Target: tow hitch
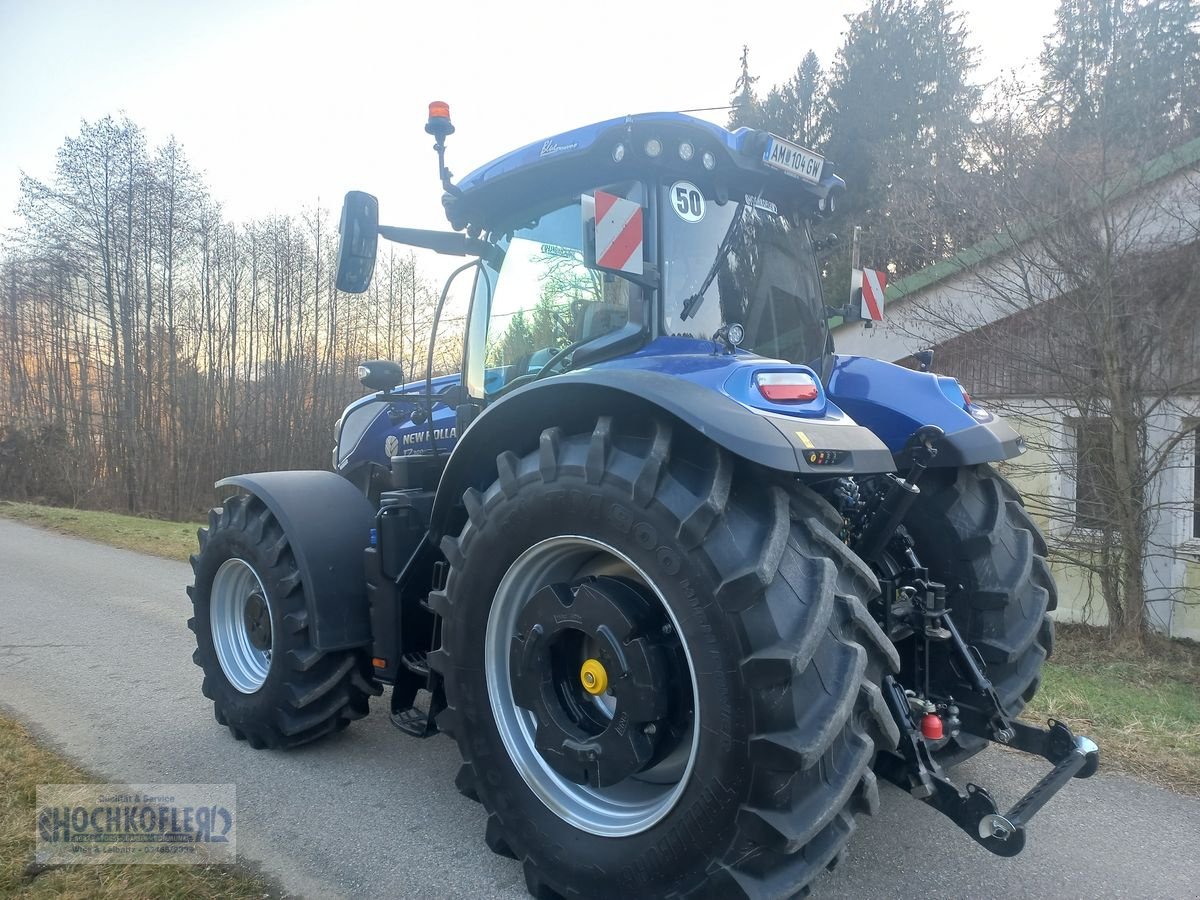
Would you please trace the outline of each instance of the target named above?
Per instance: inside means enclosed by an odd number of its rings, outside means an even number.
[[[1040,756],[1055,764],[1053,768],[1002,816],[990,792],[979,786],[969,783],[964,791],[948,778],[934,758],[913,717],[905,691],[889,676],[885,681],[884,691],[887,702],[901,729],[900,756],[881,756],[878,766],[881,775],[944,814],[981,845],[997,855],[1009,857],[1020,853],[1025,844],[1025,827],[1037,812],[1072,778],[1086,778],[1098,771],[1099,747],[1087,737],[1075,736],[1066,724],[1051,719],[1045,729],[1014,720],[1008,723],[1009,738],[1001,742],[996,734],[979,735],[1015,749]]]

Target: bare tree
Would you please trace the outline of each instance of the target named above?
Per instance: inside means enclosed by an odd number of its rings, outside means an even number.
[[[327,209],[239,224],[228,221],[174,139],[151,151],[136,123],[108,118],[81,127],[61,148],[53,179],[22,178],[20,208],[24,221],[0,253],[0,494],[185,517],[209,505],[213,480],[232,471],[328,465],[333,422],[344,405],[362,392],[351,374],[362,357],[396,356],[416,378],[424,371],[434,295],[410,254],[382,257],[377,291],[364,296],[341,295],[334,287],[335,230]],[[436,358],[438,368],[459,364],[452,346],[462,321],[451,316]]]
[[[1200,144],[1190,143],[1154,159],[1132,135],[1105,128],[1086,141],[1040,107],[1010,98],[989,122],[983,152],[990,179],[975,199],[980,210],[991,210],[993,237],[943,264],[947,280],[913,296],[895,327],[939,347],[938,369],[959,377],[975,394],[1021,420],[1034,457],[1017,468],[1028,505],[1047,523],[1052,554],[1086,574],[1086,588],[1102,598],[1110,626],[1124,638],[1139,641],[1152,622],[1147,601],[1190,602],[1161,563],[1174,557],[1179,517],[1189,513],[1179,492],[1171,490],[1172,468],[1183,464],[1180,451],[1196,427],[1186,403],[1200,392],[1200,329],[1196,324],[1200,269]]]

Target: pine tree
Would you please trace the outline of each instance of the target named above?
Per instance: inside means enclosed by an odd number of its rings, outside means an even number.
[[[825,87],[824,76],[818,57],[811,49],[806,54],[793,76],[783,84],[772,87],[761,106],[758,126],[774,133],[813,148],[820,146],[824,136],[820,129],[820,114],[825,98]]]
[[[844,226],[862,225],[876,245],[871,264],[893,263],[901,272],[910,271],[951,252],[960,241],[955,224],[961,213],[953,201],[952,185],[965,169],[972,130],[971,118],[982,92],[968,80],[975,64],[963,16],[954,10],[949,0],[874,0],[865,12],[850,18],[847,37],[832,66],[824,123],[829,135],[824,149],[848,184],[848,196],[839,217]]]
[[[760,104],[753,89],[759,78],[750,73],[748,45],[743,45],[740,60],[740,70],[731,99],[732,109],[729,116],[729,128],[736,128],[744,126],[758,127],[761,116]]]
[[[1200,102],[1200,36],[1195,29],[1200,10],[1197,0],[1154,0],[1145,4],[1130,0],[1061,0],[1056,17],[1056,29],[1048,38],[1042,55],[1044,106],[1056,124],[1075,138],[1075,146],[1099,145],[1123,149],[1131,155],[1156,154],[1196,134]]]

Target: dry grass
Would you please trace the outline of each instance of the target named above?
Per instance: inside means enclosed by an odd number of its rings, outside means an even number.
[[[198,524],[182,523],[89,510],[70,509],[4,501],[0,501],[0,515],[53,531],[89,539],[117,547],[175,560],[186,561],[191,553],[196,552]]]
[[[141,900],[145,898],[167,898],[185,900],[219,897],[235,900],[257,900],[280,896],[279,891],[247,872],[233,866],[119,865],[78,865],[38,869],[33,866],[35,789],[38,784],[90,782],[96,780],[57,754],[38,746],[19,724],[0,715],[0,839],[0,898],[101,898],[105,900]]]
[[[1107,639],[1104,630],[1075,625],[1060,625],[1054,659],[1046,665],[1043,687],[1026,712],[1026,718],[1038,720],[1051,716],[1067,721],[1077,733],[1087,734],[1101,745],[1103,770],[1127,773],[1184,793],[1200,796],[1200,643],[1154,637],[1142,648],[1117,645]]]

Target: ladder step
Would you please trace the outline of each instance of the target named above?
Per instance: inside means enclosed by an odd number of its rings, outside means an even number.
[[[393,725],[410,736],[421,738],[427,738],[437,733],[437,727],[432,718],[428,713],[415,707],[409,707],[408,709],[390,713],[390,719]]]
[[[403,666],[409,671],[423,677],[428,677],[430,671],[426,652],[422,651],[417,651],[403,654],[401,660]]]

